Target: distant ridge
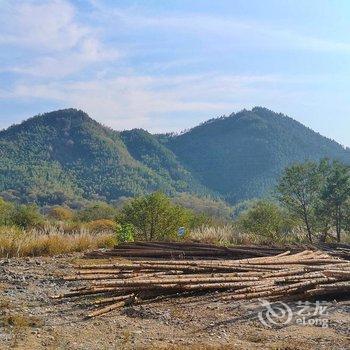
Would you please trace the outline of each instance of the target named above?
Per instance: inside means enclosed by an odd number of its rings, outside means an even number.
[[[99,124],[82,111],[74,109],[60,110],[36,116],[0,132],[0,194],[8,199],[45,204],[59,204],[81,198],[112,201],[124,196],[128,197],[161,190],[171,195],[182,192],[203,196],[221,197],[232,204],[242,200],[269,194],[283,168],[293,162],[318,159],[326,157],[339,159],[350,164],[350,150],[331,140],[322,136],[289,117],[261,107],[256,107],[251,110],[246,110],[223,117],[212,119],[179,135],[153,135],[141,129],[118,132]]]

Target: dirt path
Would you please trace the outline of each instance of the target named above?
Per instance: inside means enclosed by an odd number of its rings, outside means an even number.
[[[55,301],[50,299],[51,295],[68,291],[70,287],[82,282],[62,282],[60,277],[73,272],[72,264],[80,258],[79,254],[69,256],[52,258],[31,258],[0,260],[0,349],[14,348],[19,349],[150,349],[309,349],[350,349],[350,302],[327,302],[326,316],[321,316],[329,323],[326,329],[320,325],[307,325],[297,324],[295,319],[283,327],[274,325],[270,328],[263,325],[257,317],[259,312],[267,309],[258,302],[254,303],[241,302],[227,303],[215,301],[215,294],[209,297],[200,297],[181,298],[140,306],[135,306],[111,313],[107,316],[85,321],[86,307],[73,300]],[[294,314],[302,308],[295,302],[289,304]]]

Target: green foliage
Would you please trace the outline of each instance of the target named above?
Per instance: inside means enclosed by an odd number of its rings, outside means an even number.
[[[277,187],[278,197],[280,201],[295,217],[304,222],[308,235],[309,240],[312,241],[312,237],[317,220],[316,219],[315,213],[319,199],[323,181],[320,169],[316,163],[312,162],[308,162],[306,163],[293,165],[285,169],[281,177]]]
[[[325,172],[325,183],[321,190],[319,208],[319,213],[322,213],[323,221],[336,228],[337,241],[339,242],[341,237],[340,236],[343,229],[347,230],[348,227],[347,223],[347,219],[350,197],[350,168],[335,160],[332,164],[328,163],[324,164]]]
[[[142,130],[136,130],[120,133],[104,127],[88,117],[86,113],[73,109],[67,109],[36,116],[20,124],[0,132],[0,194],[13,197],[13,191],[18,191],[19,195],[16,199],[25,202],[35,202],[39,204],[56,205],[68,204],[77,199],[111,201],[123,196],[131,197],[148,193],[157,189],[161,189],[168,193],[174,193],[178,191],[206,191],[176,159],[173,153],[161,144],[156,137]]]
[[[17,226],[22,228],[25,229],[41,225],[44,221],[44,219],[40,213],[37,206],[33,205],[20,205],[15,208],[15,209],[12,214],[12,223]]]
[[[11,217],[14,209],[14,206],[0,198],[0,226],[12,225],[12,221]]]
[[[86,113],[73,109],[62,110],[40,115],[0,132],[0,195],[9,200],[23,203],[27,202],[53,206],[65,204],[72,207],[75,201],[115,201],[122,197],[140,196],[158,190],[173,196],[188,192],[195,197],[220,198],[232,204],[251,198],[258,198],[270,192],[283,169],[294,162],[302,162],[307,159],[316,160],[327,157],[350,163],[350,152],[333,141],[324,138],[284,115],[274,113],[266,109],[257,107],[249,111],[245,110],[227,117],[212,120],[180,135],[153,135],[141,129],[117,132],[105,127],[88,117]],[[224,202],[205,200],[208,205],[207,214],[211,216],[216,212],[230,212]],[[187,202],[188,206],[207,205],[192,198],[183,198],[179,200]]]
[[[126,223],[122,224],[117,223],[116,226],[116,233],[117,243],[133,242],[134,240],[135,230],[133,225],[131,224]]]
[[[110,220],[114,220],[117,214],[117,209],[110,205],[106,203],[101,202],[95,203],[90,204],[85,208],[77,212],[76,219],[83,222],[88,222],[98,220],[106,219]]]
[[[337,241],[340,241],[342,230],[347,231],[349,227],[348,220],[350,197],[350,168],[338,161],[321,160],[318,164],[314,162],[309,162],[301,164],[297,164],[285,169],[277,187],[278,198],[283,205],[296,217],[303,222],[307,231],[309,240],[312,241],[313,235],[324,241],[332,228],[335,228]]]
[[[207,188],[220,194],[228,203],[235,204],[245,199],[259,198],[270,193],[276,184],[280,175],[284,168],[294,163],[309,160],[318,160],[325,157],[333,159],[338,159],[350,164],[350,152],[335,142],[323,137],[290,118],[284,115],[275,113],[265,108],[257,107],[250,111],[245,110],[227,117],[215,119],[194,128],[183,134],[163,138],[165,145],[173,151],[178,158]]]
[[[290,232],[294,228],[295,223],[279,206],[274,203],[267,201],[258,201],[248,210],[240,214],[237,221],[238,225],[246,232],[259,236],[264,236],[274,241],[276,241],[281,238],[283,234]]]
[[[157,240],[177,237],[177,234],[179,227],[189,227],[192,214],[191,212],[177,205],[174,205],[168,197],[162,193],[156,192],[146,196],[136,198],[126,205],[122,210],[120,217],[118,221],[122,223],[129,223],[133,225],[135,229],[135,233],[140,239],[147,240]]]
[[[233,209],[227,203],[222,200],[206,196],[204,197],[200,197],[186,193],[181,193],[174,196],[173,201],[175,203],[191,210],[198,214],[205,215],[209,218],[213,218],[230,221],[232,212]]]
[[[208,214],[204,213],[197,213],[192,211],[188,211],[189,223],[188,225],[190,229],[192,229],[203,226],[212,226],[219,225],[223,224],[227,222],[226,217],[222,218],[210,216]]]

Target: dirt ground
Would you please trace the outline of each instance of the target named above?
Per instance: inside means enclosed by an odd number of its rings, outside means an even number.
[[[350,349],[350,301],[327,301],[326,311],[319,318],[327,321],[326,325],[316,321],[309,322],[313,317],[307,316],[303,325],[297,313],[302,307],[295,302],[288,304],[293,311],[294,318],[287,324],[261,323],[258,316],[260,311],[265,316],[266,307],[259,302],[224,302],[216,300],[217,295],[213,294],[209,296],[180,298],[144,305],[134,306],[115,311],[105,316],[88,320],[84,319],[87,310],[86,305],[79,305],[79,300],[69,299],[58,301],[53,300],[49,297],[66,291],[82,282],[65,282],[59,277],[73,273],[73,266],[80,258],[80,254],[51,258],[28,258],[0,260],[0,349],[100,349],[254,349]],[[316,310],[314,305],[311,310]]]

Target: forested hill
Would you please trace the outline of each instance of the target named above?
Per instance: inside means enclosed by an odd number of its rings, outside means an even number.
[[[203,189],[181,165],[172,153],[159,143],[155,137],[145,131],[137,130],[120,133],[105,127],[88,117],[86,113],[71,108],[41,115],[30,119],[21,124],[0,132],[0,191],[8,199],[20,198],[25,200],[48,204],[55,204],[81,198],[107,200],[113,200],[123,196],[127,197],[141,194],[159,189],[170,194],[181,192],[195,191],[199,193],[206,193],[206,189]]]
[[[255,108],[251,111],[242,111],[228,117],[211,120],[180,135],[153,135],[141,129],[119,132],[103,126],[90,118],[86,113],[73,109],[62,110],[40,115],[0,132],[0,193],[7,199],[35,202],[42,204],[59,204],[83,198],[90,199],[114,200],[124,196],[132,196],[149,192],[159,189],[171,195],[182,192],[186,192],[202,196],[206,195],[219,196],[232,203],[245,199],[260,196],[270,191],[281,171],[285,166],[294,162],[325,157],[336,158],[350,163],[350,151],[343,148],[335,142],[323,137],[286,116],[261,108]]]
[[[350,164],[350,149],[346,150],[336,142],[324,137],[294,120],[282,114],[275,113],[265,108],[255,107],[251,111],[245,110],[229,116],[211,120],[198,126],[179,136],[168,139],[167,145],[200,182],[209,188],[223,195],[228,202],[234,203],[243,199],[257,197],[269,192],[275,184],[276,180],[284,168],[294,162],[302,162],[306,160],[317,160],[324,157],[339,159]]]

